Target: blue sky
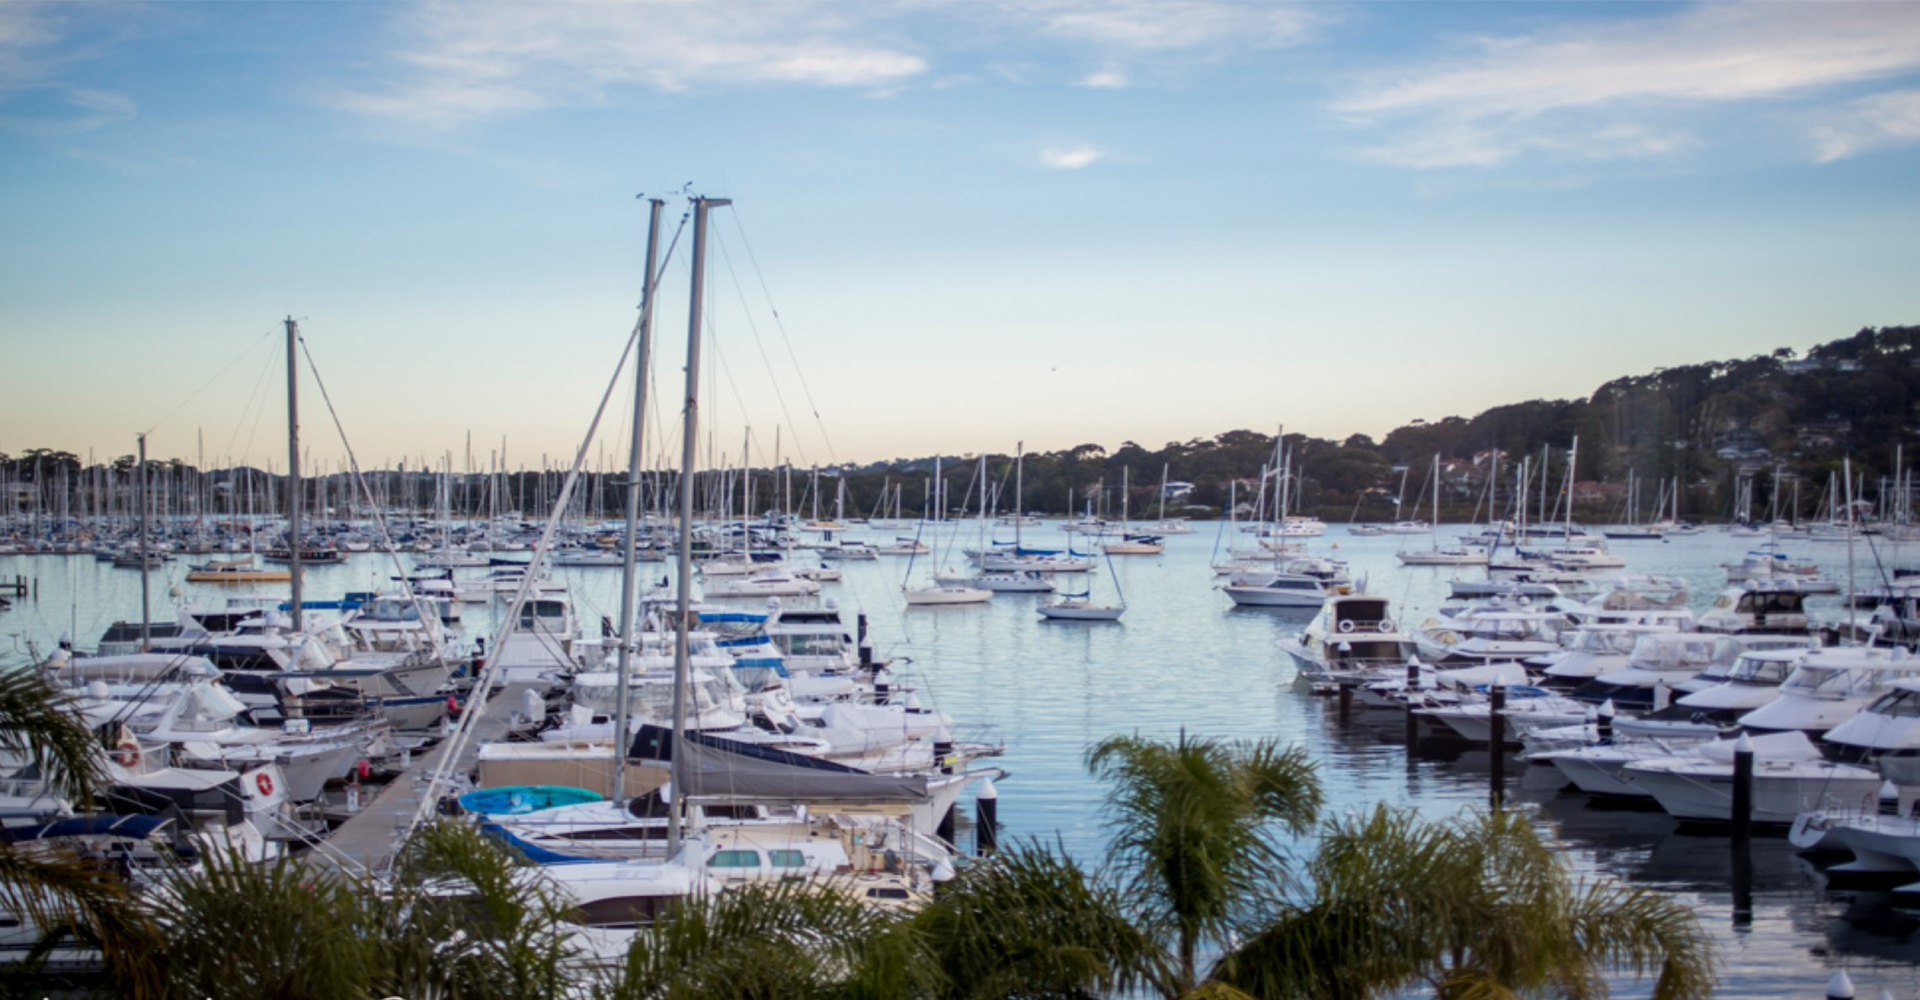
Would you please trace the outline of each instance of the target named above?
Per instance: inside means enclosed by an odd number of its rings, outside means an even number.
[[[718,451],[737,452],[742,426],[807,462],[1138,440],[1147,445],[1274,423],[1332,437],[1529,398],[1579,395],[1622,373],[1820,342],[1868,325],[1920,323],[1920,4],[1692,4],[791,3],[0,5],[0,451],[43,445],[116,455],[149,428],[156,453],[269,461],[277,456],[279,388],[266,377],[278,318],[298,316],[363,460],[429,457],[504,438],[515,466],[572,452],[633,320],[645,220],[635,195],[692,189],[737,201],[716,218],[708,422]],[[658,385],[676,401],[685,317],[684,254],[662,291]],[[317,462],[340,454],[311,393],[307,435]]]

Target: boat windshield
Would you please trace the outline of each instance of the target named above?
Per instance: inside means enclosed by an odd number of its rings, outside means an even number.
[[[1870,693],[1883,687],[1882,670],[1854,670],[1843,667],[1825,667],[1808,664],[1798,667],[1782,686],[1782,690],[1831,698]]]
[[[1893,689],[1870,705],[1867,711],[1884,716],[1899,718],[1920,718],[1920,690],[1908,689]]]
[[[1736,662],[1729,675],[1732,680],[1759,685],[1777,686],[1787,678],[1794,668],[1794,661],[1776,658],[1743,656]]]
[[[1632,666],[1658,670],[1697,669],[1716,661],[1716,640],[1711,637],[1692,638],[1675,641],[1671,636],[1645,636],[1634,646],[1630,662]]]
[[[1580,630],[1576,635],[1570,649],[1579,652],[1605,655],[1610,654],[1627,654],[1632,651],[1639,636],[1635,633],[1601,629]]]

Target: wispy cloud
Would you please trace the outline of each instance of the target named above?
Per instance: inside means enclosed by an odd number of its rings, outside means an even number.
[[[1086,167],[1103,158],[1105,152],[1088,145],[1077,145],[1066,147],[1052,147],[1044,149],[1040,152],[1040,163],[1046,167],[1063,170],[1076,170]]]
[[[1548,151],[1586,158],[1662,156],[1692,144],[1680,130],[1648,124],[1727,103],[1818,93],[1818,89],[1894,76],[1920,70],[1920,5],[1904,3],[1714,3],[1663,16],[1598,25],[1584,24],[1518,37],[1475,39],[1467,52],[1441,62],[1377,77],[1334,103],[1335,110],[1362,124],[1396,130],[1398,135],[1363,152],[1370,159],[1414,167],[1497,164],[1529,152]]]
[[[1327,19],[1325,13],[1310,6],[1266,3],[1222,2],[1215,0],[1133,0],[1094,2],[1087,0],[1060,0],[1056,2],[1023,2],[1001,8],[1013,17],[1028,20],[1050,35],[1117,49],[1142,52],[1206,49],[1221,47],[1273,47],[1298,43]]]
[[[1078,81],[1080,86],[1097,89],[1120,89],[1126,87],[1128,82],[1124,73],[1113,69],[1107,69],[1092,73]]]
[[[386,86],[374,89],[339,88],[327,95],[328,102],[342,109],[436,125],[450,125],[497,114],[604,101],[609,90],[625,86],[667,91],[765,85],[880,89],[927,72],[927,61],[900,45],[866,39],[881,32],[853,6],[796,2],[776,4],[604,3],[462,4],[437,2],[410,9],[403,15],[410,40],[397,59],[401,71]]]
[[[65,16],[67,9],[57,5],[33,3],[0,3],[0,126],[35,136],[66,136],[90,131],[137,118],[137,106],[127,95],[103,89],[72,86],[67,82],[71,66],[99,55],[95,45],[75,41]]]
[[[1920,142],[1920,90],[1898,90],[1875,95],[1855,101],[1845,107],[1833,120],[1812,129],[1817,162],[1831,162],[1874,149]]]

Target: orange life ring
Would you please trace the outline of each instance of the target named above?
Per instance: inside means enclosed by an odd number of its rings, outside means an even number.
[[[141,757],[141,751],[137,742],[130,738],[123,738],[117,744],[113,753],[115,761],[122,767],[131,768],[139,764]]]
[[[256,774],[256,786],[261,795],[272,795],[274,788],[274,784],[271,775],[267,772],[263,770]]]

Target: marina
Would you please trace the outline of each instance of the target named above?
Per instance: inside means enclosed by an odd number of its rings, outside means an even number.
[[[1200,521],[1193,536],[1171,537],[1159,556],[1115,561],[1112,572],[1129,599],[1122,623],[1046,623],[1033,616],[1048,594],[996,593],[990,603],[932,608],[906,603],[898,592],[905,556],[849,563],[819,599],[728,601],[714,605],[754,613],[826,600],[865,620],[875,659],[890,662],[891,682],[955,719],[955,733],[1006,748],[995,758],[1000,840],[1057,836],[1076,854],[1100,852],[1102,790],[1079,765],[1084,747],[1118,731],[1165,737],[1201,725],[1222,736],[1271,735],[1303,745],[1326,772],[1331,809],[1350,812],[1383,800],[1438,814],[1486,805],[1491,761],[1484,743],[1462,738],[1429,721],[1409,745],[1402,710],[1347,708],[1303,685],[1288,654],[1317,609],[1243,608],[1213,587],[1211,525]],[[1801,855],[1777,828],[1756,836],[1752,879],[1737,888],[1724,829],[1694,827],[1651,807],[1579,793],[1549,763],[1528,764],[1511,749],[1504,754],[1509,804],[1529,812],[1580,871],[1618,876],[1684,899],[1726,951],[1723,991],[1742,996],[1802,996],[1832,968],[1901,994],[1920,979],[1920,960],[1906,946],[1920,918],[1892,883],[1848,879],[1843,857]],[[42,580],[42,601],[14,608],[7,621],[17,652],[51,649],[62,634],[100,634],[139,602],[136,576],[87,556],[1,556],[0,573],[25,572]],[[1430,618],[1445,605],[1458,567],[1400,567],[1398,537],[1359,535],[1335,525],[1312,543],[1317,552],[1340,559],[1402,623]],[[421,804],[424,777],[438,769],[448,741],[412,756],[383,791],[370,788],[314,856],[376,866]],[[1684,585],[1698,613],[1725,585],[1724,562],[1752,542],[1712,530],[1668,542],[1616,543],[1636,571]],[[620,572],[599,567],[560,566],[548,577],[589,623],[617,608]],[[386,556],[366,552],[305,570],[306,592],[320,598],[358,590],[390,570]],[[453,773],[470,773],[481,748],[504,737],[529,688],[511,685],[488,701]],[[184,562],[157,571],[154,589],[190,602],[274,594],[271,584],[186,584]],[[468,605],[461,627],[467,635],[488,635],[501,599]],[[923,528],[922,535],[938,548],[963,545],[972,524]],[[1844,573],[1844,553],[1820,550],[1815,560],[1828,578]],[[1838,596],[1814,600],[1816,615],[1845,619]],[[1043,539],[1061,522],[1043,521],[1025,532]],[[970,793],[957,800],[963,815],[979,810]],[[1898,560],[1898,545],[1880,549],[1879,558]]]

